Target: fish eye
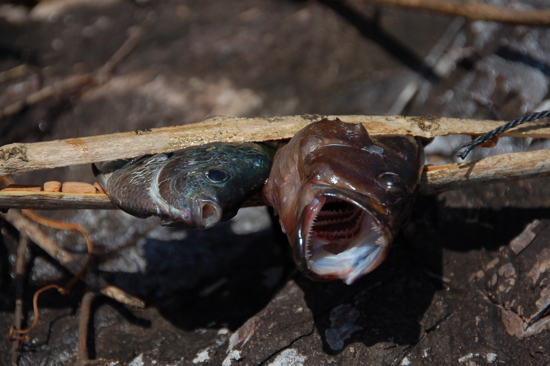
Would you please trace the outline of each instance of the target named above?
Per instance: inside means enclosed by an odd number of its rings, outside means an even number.
[[[398,175],[394,173],[387,172],[377,175],[376,180],[377,184],[383,189],[391,193],[397,194],[401,194],[405,192],[406,188],[403,179]]]
[[[216,183],[220,183],[228,179],[228,175],[225,171],[216,169],[212,169],[208,171],[207,170],[206,176],[210,181]]]

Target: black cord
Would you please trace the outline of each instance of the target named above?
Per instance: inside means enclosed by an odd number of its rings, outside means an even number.
[[[537,112],[530,114],[526,115],[522,117],[509,122],[489,132],[484,134],[469,142],[462,145],[455,149],[455,153],[464,148],[465,150],[456,154],[460,158],[464,160],[471,150],[480,145],[492,139],[502,133],[523,123],[533,121],[544,118],[550,116],[550,110],[545,111]]]

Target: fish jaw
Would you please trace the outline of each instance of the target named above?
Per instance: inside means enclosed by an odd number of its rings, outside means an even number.
[[[339,279],[349,285],[362,276],[378,267],[384,260],[390,248],[393,236],[389,223],[374,209],[375,201],[370,197],[340,188],[321,184],[311,185],[310,202],[305,205],[300,215],[300,224],[294,238],[293,248],[295,261],[302,272],[311,279],[324,281]]]
[[[202,197],[198,197],[188,201],[178,207],[171,206],[164,202],[157,202],[162,204],[165,210],[169,212],[169,215],[159,214],[161,218],[161,225],[172,227],[197,228],[200,230],[206,230],[216,225],[221,221],[222,221],[223,209],[216,201],[209,198]]]
[[[195,202],[193,206],[192,213],[192,220],[194,224],[199,230],[203,230],[208,229],[216,225],[220,222],[222,218],[222,214],[223,210],[215,201],[208,199],[198,198]]]

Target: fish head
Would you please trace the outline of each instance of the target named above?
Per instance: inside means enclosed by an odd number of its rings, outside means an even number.
[[[154,195],[161,201],[169,214],[162,218],[162,224],[166,226],[195,227],[202,230],[210,228],[222,221],[226,221],[234,216],[244,201],[260,189],[268,176],[273,154],[268,148],[257,144],[208,144],[195,149],[186,149],[178,156],[174,156],[159,172],[157,179],[158,185],[152,185],[153,189],[157,190]]]
[[[350,284],[365,274],[370,272],[380,265],[387,255],[394,235],[383,215],[379,214],[374,208],[376,204],[367,196],[355,193],[348,190],[321,184],[315,184],[310,187],[313,198],[309,204],[305,205],[299,217],[299,225],[295,233],[295,237],[291,239],[295,261],[302,272],[312,279],[319,280],[333,280],[338,279]]]
[[[409,214],[416,193],[421,167],[420,147],[413,138],[398,137],[371,139],[362,125],[345,124],[338,121],[327,121],[318,128],[298,146],[309,148],[296,169],[296,174],[301,178],[291,211],[287,211],[286,217],[281,217],[281,223],[292,247],[296,264],[303,273],[315,280],[341,280],[349,284],[378,267],[386,258],[393,240],[400,226]],[[305,140],[312,136],[319,141],[313,150]],[[292,148],[292,139],[286,147]]]
[[[169,215],[162,217],[162,224],[166,226],[195,227],[204,230],[212,227],[222,220],[225,211],[220,200],[222,194],[218,191],[227,189],[227,184],[230,174],[223,167],[197,166],[190,171],[179,164],[174,167],[166,166],[159,176],[158,194],[166,206]],[[211,181],[209,177],[215,178]]]

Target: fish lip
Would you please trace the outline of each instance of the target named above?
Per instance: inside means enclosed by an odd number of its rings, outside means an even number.
[[[195,200],[191,214],[191,220],[194,226],[200,230],[208,229],[214,226],[220,222],[222,218],[222,210],[220,206],[213,200],[209,198],[200,197]]]
[[[375,204],[380,204],[370,197],[356,192],[324,184],[315,184],[310,187],[314,194],[314,198],[311,203],[304,207],[300,215],[300,224],[296,233],[294,249],[294,258],[297,266],[303,274],[312,279],[318,281],[328,281],[336,279],[340,279],[346,283],[350,284],[363,275],[371,271],[377,267],[385,257],[388,251],[393,234],[389,228],[391,227],[385,218],[372,207]],[[375,260],[370,264],[357,276],[321,275],[315,272],[309,264],[306,245],[308,232],[312,226],[311,220],[306,220],[306,210],[314,211],[313,217],[316,217],[326,201],[326,197],[333,197],[353,204],[360,208],[370,215],[377,225],[382,229],[382,233],[388,245],[384,247],[379,246],[369,253],[369,255],[375,252],[381,259]]]

